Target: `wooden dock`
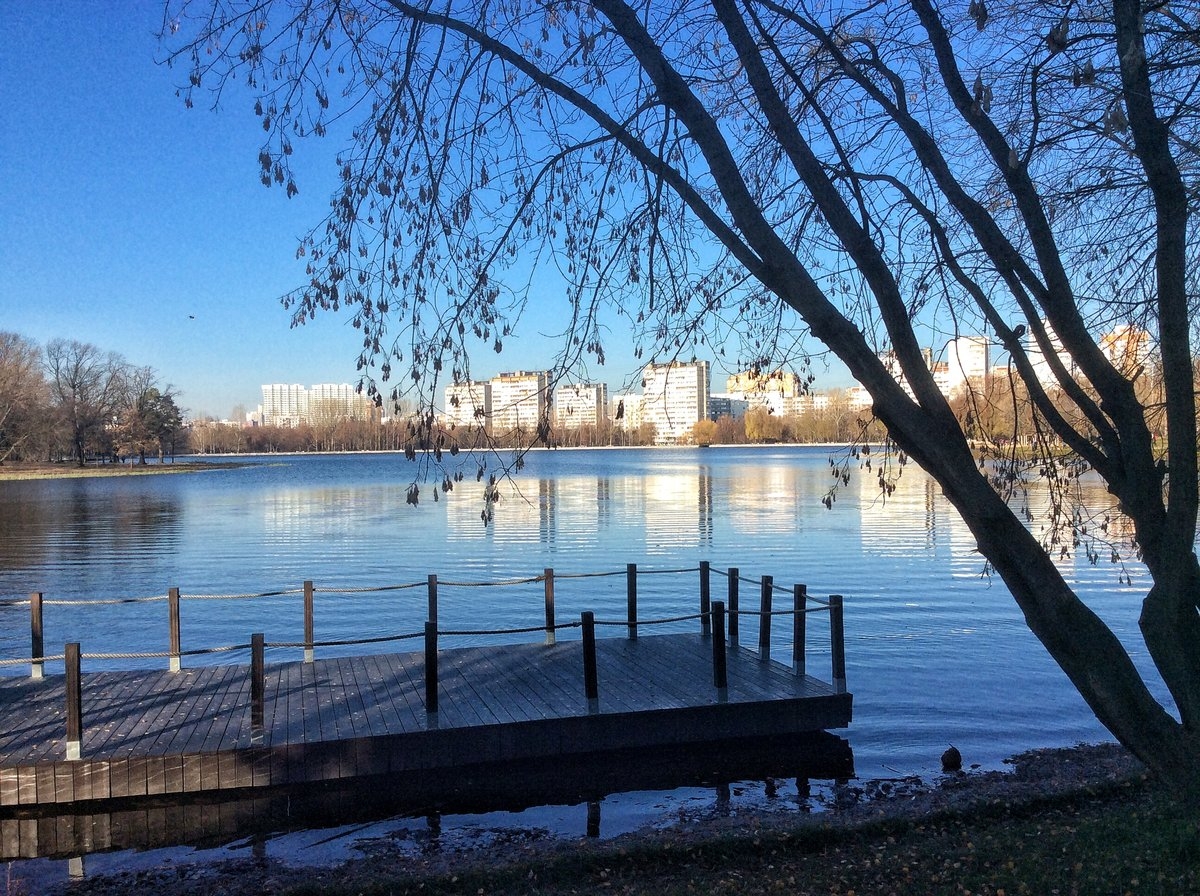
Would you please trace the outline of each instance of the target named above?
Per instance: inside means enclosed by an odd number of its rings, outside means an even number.
[[[850,693],[734,645],[726,652],[727,688],[715,688],[713,638],[699,633],[596,640],[598,699],[589,700],[585,692],[584,649],[580,641],[438,650],[437,712],[427,713],[423,652],[267,664],[263,670],[262,723],[252,716],[252,669],[245,665],[210,666],[170,671],[92,672],[82,677],[83,717],[78,759],[67,759],[65,708],[67,685],[61,674],[39,679],[0,676],[0,819],[119,800],[264,793],[281,786],[441,773],[488,763],[540,766],[570,757],[670,747],[704,746],[732,739],[798,734],[847,727],[852,717]]]

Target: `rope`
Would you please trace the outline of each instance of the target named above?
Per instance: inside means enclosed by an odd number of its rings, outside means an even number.
[[[81,606],[127,604],[164,601],[168,599],[166,595],[132,598],[90,599],[77,600],[69,599],[43,600],[43,606]],[[24,602],[28,604],[29,600]]]
[[[254,593],[230,594],[180,594],[181,599],[192,600],[236,600],[251,599],[263,597],[287,596],[303,594],[303,589],[289,589],[283,590]]]
[[[513,634],[524,634],[536,632],[542,632],[546,630],[546,626],[541,625],[529,627],[488,630],[439,630],[438,635],[455,636],[489,636]],[[580,621],[555,625],[553,629],[580,627]]]
[[[350,594],[382,592],[405,590],[420,587],[426,585],[426,581],[417,583],[401,584],[383,586],[348,587],[340,588],[322,588],[318,589],[314,588],[314,592],[337,594]]]
[[[14,607],[29,606],[31,602],[29,599],[4,599],[0,601],[0,607]]]
[[[58,655],[42,657],[37,659],[6,659],[0,660],[0,666],[22,665],[52,661],[61,661],[65,660],[65,655]]]
[[[158,652],[132,652],[110,653],[89,653],[81,654],[81,659],[138,659],[165,658],[173,656],[170,652],[162,651]],[[241,650],[247,650],[251,648],[251,644],[243,644],[190,650],[181,652],[179,656],[195,656],[207,654],[222,653]]]
[[[311,644],[304,642],[273,642],[264,644],[265,648],[301,648],[334,647],[381,643],[424,637],[424,632],[415,632],[399,635],[385,636],[363,639],[354,639],[319,641],[315,641]]]
[[[458,587],[490,587],[529,584],[544,581],[544,575],[537,575],[532,577],[492,582],[466,582],[444,581],[439,579],[437,583],[439,586]]]
[[[595,620],[595,625],[621,626],[638,625],[636,626],[651,625],[656,625],[695,620],[703,618],[703,614],[698,613],[680,616],[646,620],[640,619],[632,622],[628,620]]]
[[[698,567],[692,567],[688,568],[668,569],[659,570],[651,569],[644,570],[638,567],[637,572],[638,575],[678,574],[694,572],[698,572]]]

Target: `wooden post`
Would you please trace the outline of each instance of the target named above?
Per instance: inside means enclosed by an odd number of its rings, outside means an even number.
[[[31,679],[40,680],[44,678],[44,663],[42,659],[44,655],[43,600],[43,593],[35,592],[30,594],[31,622]]]
[[[311,579],[303,582],[304,599],[304,663],[313,663],[315,658],[314,593],[314,587]]]
[[[725,606],[723,602],[717,601],[712,603],[712,641],[714,684],[718,691],[718,699],[724,702],[724,698],[727,694],[727,663],[725,633]]]
[[[79,642],[66,643],[64,651],[66,672],[66,759],[77,760],[81,758],[81,744],[83,728],[82,715],[81,651]]]
[[[739,568],[733,567],[728,570],[728,634],[730,646],[736,646],[738,642],[739,630]]]
[[[832,669],[833,681],[836,693],[846,693],[846,673],[844,640],[843,595],[831,595],[829,601]]]
[[[265,676],[265,639],[263,633],[254,633],[251,637],[251,742],[256,743],[262,741],[264,730]]]
[[[793,589],[793,669],[794,673],[801,676],[805,675],[806,633],[806,620],[807,590],[805,584],[794,584]]]
[[[773,576],[763,575],[761,582],[759,628],[759,659],[764,662],[770,660],[771,627],[772,623]]]
[[[426,705],[427,721],[430,727],[437,727],[438,699],[438,638],[437,623],[431,620],[425,623],[425,649],[424,654]]]
[[[437,592],[438,582],[436,574],[430,574],[427,581],[428,595],[427,621],[432,622],[436,627],[438,620],[438,597]]]
[[[545,642],[548,647],[556,643],[555,618],[554,572],[553,568],[544,568],[545,597]]]
[[[711,633],[711,602],[710,565],[709,561],[700,561],[700,602],[701,632],[703,637],[709,637]]]
[[[180,593],[178,587],[171,587],[168,592],[169,628],[169,671],[178,673],[181,669],[180,603]]]
[[[627,564],[627,604],[628,638],[632,640],[637,639],[638,608],[637,601],[637,564]]]
[[[598,713],[598,679],[594,612],[585,610],[581,615],[583,644],[584,674],[585,694],[587,699],[589,713]]]

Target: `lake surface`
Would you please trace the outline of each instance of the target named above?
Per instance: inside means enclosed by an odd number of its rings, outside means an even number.
[[[484,526],[478,457],[446,457],[447,475],[464,477],[435,503],[432,493],[443,474],[392,454],[235,458],[198,474],[0,482],[0,659],[28,656],[28,607],[2,605],[41,590],[48,601],[162,596],[170,586],[182,589],[183,649],[245,643],[256,630],[273,642],[302,640],[301,598],[295,594],[249,600],[189,600],[187,595],[231,595],[298,589],[306,578],[315,582],[317,641],[416,632],[425,620],[425,577],[438,574],[441,628],[478,629],[541,624],[542,584],[481,588],[467,584],[522,579],[555,568],[559,622],[592,608],[599,618],[620,619],[625,611],[625,563],[645,571],[638,585],[642,619],[690,614],[698,609],[695,567],[703,560],[753,579],[770,574],[778,586],[805,583],[811,595],[844,594],[848,688],[854,695],[854,722],[847,732],[860,778],[934,774],[946,745],[958,745],[966,763],[993,769],[1022,749],[1110,739],[1032,635],[1002,583],[986,576],[972,537],[933,481],[910,463],[887,501],[880,498],[875,471],[853,469],[829,511],[823,505],[840,451],[813,447],[566,450],[531,452],[510,480],[500,480],[492,525]],[[46,606],[46,653],[78,639],[85,653],[165,650],[168,612],[162,601],[100,605]],[[1066,575],[1123,640],[1141,668],[1151,668],[1135,624],[1147,577],[1137,564],[1123,567],[1133,585],[1120,583],[1117,565],[1092,565],[1081,555],[1061,561]],[[809,673],[829,679],[827,622],[814,617],[809,636]],[[790,620],[779,619],[774,629],[775,656],[790,657]],[[742,609],[757,608],[757,587],[742,584]],[[429,472],[416,506],[405,501],[408,487]],[[755,644],[756,619],[743,619],[743,641]],[[353,589],[420,583],[411,589],[352,593]],[[0,666],[0,674],[28,674],[28,666]],[[725,578],[714,575],[714,600],[723,596]],[[277,651],[267,661],[300,657],[299,651]],[[319,654],[363,652],[363,648],[325,648]],[[113,664],[165,666],[164,659]],[[570,578],[603,571],[617,576]]]

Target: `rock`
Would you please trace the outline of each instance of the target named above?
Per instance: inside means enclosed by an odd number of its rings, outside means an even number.
[[[962,771],[962,758],[959,750],[952,745],[941,756],[942,771],[947,773],[958,772]]]

